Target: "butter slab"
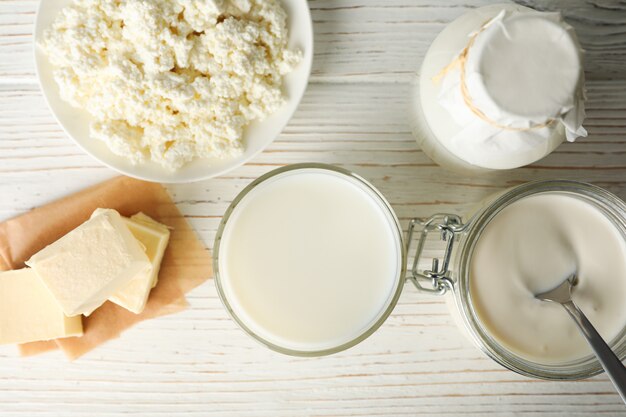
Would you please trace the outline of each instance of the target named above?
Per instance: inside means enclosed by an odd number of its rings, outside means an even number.
[[[152,288],[156,287],[158,280],[158,274],[160,269],[161,261],[168,243],[169,243],[170,229],[169,227],[163,224],[158,222],[142,212],[139,212],[129,218],[135,222],[141,223],[153,229],[157,232],[162,235],[167,235],[167,239],[165,241],[165,246],[158,261],[158,266],[156,270],[153,274]],[[154,261],[153,264],[154,267]]]
[[[145,253],[152,264],[151,270],[143,274],[138,276],[120,290],[117,291],[109,300],[137,314],[141,313],[144,309],[151,290],[157,283],[161,263],[164,253],[169,241],[170,232],[168,228],[142,213],[138,213],[130,218],[123,218],[127,227],[136,239],[142,244],[145,249]]]
[[[0,344],[23,343],[83,335],[81,316],[70,317],[66,316],[55,299],[34,271],[28,267],[19,270],[0,272]]]
[[[152,266],[142,247],[131,233],[119,214],[114,210],[101,210],[101,212],[30,258],[25,264],[32,267],[55,298],[66,315],[73,316],[82,314],[88,315],[101,305],[119,289],[141,274],[145,274]]]

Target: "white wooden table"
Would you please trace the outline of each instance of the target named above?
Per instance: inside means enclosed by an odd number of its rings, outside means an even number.
[[[347,352],[319,359],[288,358],[264,349],[238,329],[222,307],[211,280],[190,294],[191,310],[144,323],[72,364],[58,352],[21,360],[13,347],[0,347],[0,417],[145,415],[150,416],[371,416],[520,414],[549,415],[624,415],[626,410],[604,375],[580,382],[561,383],[532,380],[509,372],[483,356],[457,330],[442,299],[419,295],[408,285],[394,313],[374,336]],[[561,146],[554,154],[530,167],[476,178],[461,177],[435,166],[416,146],[408,127],[409,86],[430,42],[447,23],[469,9],[490,3],[484,0],[438,1],[394,0],[311,0],[315,31],[315,61],[309,88],[294,118],[274,144],[250,163],[222,177],[193,184],[168,187],[176,202],[210,249],[218,223],[229,202],[249,181],[278,166],[308,160],[342,165],[370,179],[389,199],[402,221],[442,211],[461,213],[477,200],[504,187],[534,179],[567,178],[592,182],[626,198],[626,3],[615,0],[541,1],[552,7],[565,7],[588,51],[588,139]],[[31,47],[36,0],[0,0],[0,220],[116,175],[80,151],[62,132],[45,104],[35,80]]]

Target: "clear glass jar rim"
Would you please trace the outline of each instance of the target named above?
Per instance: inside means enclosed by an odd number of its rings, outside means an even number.
[[[243,330],[260,343],[275,351],[292,356],[313,357],[334,354],[354,346],[373,334],[383,323],[395,308],[405,283],[406,267],[406,249],[404,245],[402,228],[393,209],[380,191],[362,177],[348,170],[336,166],[319,163],[299,163],[277,168],[255,179],[237,195],[226,211],[220,223],[214,243],[213,258],[214,277],[217,291],[222,303],[233,319]],[[396,285],[387,306],[377,320],[363,332],[355,338],[338,346],[321,350],[296,350],[277,345],[260,336],[248,326],[244,322],[237,314],[230,303],[225,293],[220,273],[219,260],[220,246],[227,223],[235,209],[248,193],[267,180],[281,174],[291,171],[313,169],[330,171],[344,175],[356,181],[362,185],[378,200],[388,217],[393,220],[393,230],[398,239],[398,245],[401,265],[396,278]]]

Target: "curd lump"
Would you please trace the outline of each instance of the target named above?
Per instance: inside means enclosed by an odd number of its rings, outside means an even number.
[[[301,52],[287,49],[287,15],[277,0],[77,0],[63,10],[51,27],[46,30],[41,45],[55,69],[54,74],[62,98],[75,107],[85,109],[93,118],[90,136],[105,142],[112,152],[136,163],[151,160],[174,171],[195,158],[226,158],[241,154],[243,149],[242,136],[245,127],[253,120],[261,120],[278,109],[284,101],[281,90],[282,78],[301,60]]]

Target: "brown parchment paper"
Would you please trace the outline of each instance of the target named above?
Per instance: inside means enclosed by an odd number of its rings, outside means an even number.
[[[25,214],[0,223],[0,270],[17,269],[24,267],[24,262],[38,251],[61,237],[88,219],[96,208],[114,208],[126,217],[141,211],[158,221],[172,228],[169,244],[163,258],[157,287],[153,288],[144,311],[137,315],[111,302],[107,302],[87,317],[83,317],[84,336],[45,342],[36,342],[20,345],[20,353],[25,356],[41,353],[58,348],[62,349],[68,358],[75,359],[108,340],[118,337],[122,332],[140,321],[184,310],[188,305],[185,299],[185,294],[212,276],[211,256],[174,204],[163,186],[126,177],[118,177],[33,210]]]

